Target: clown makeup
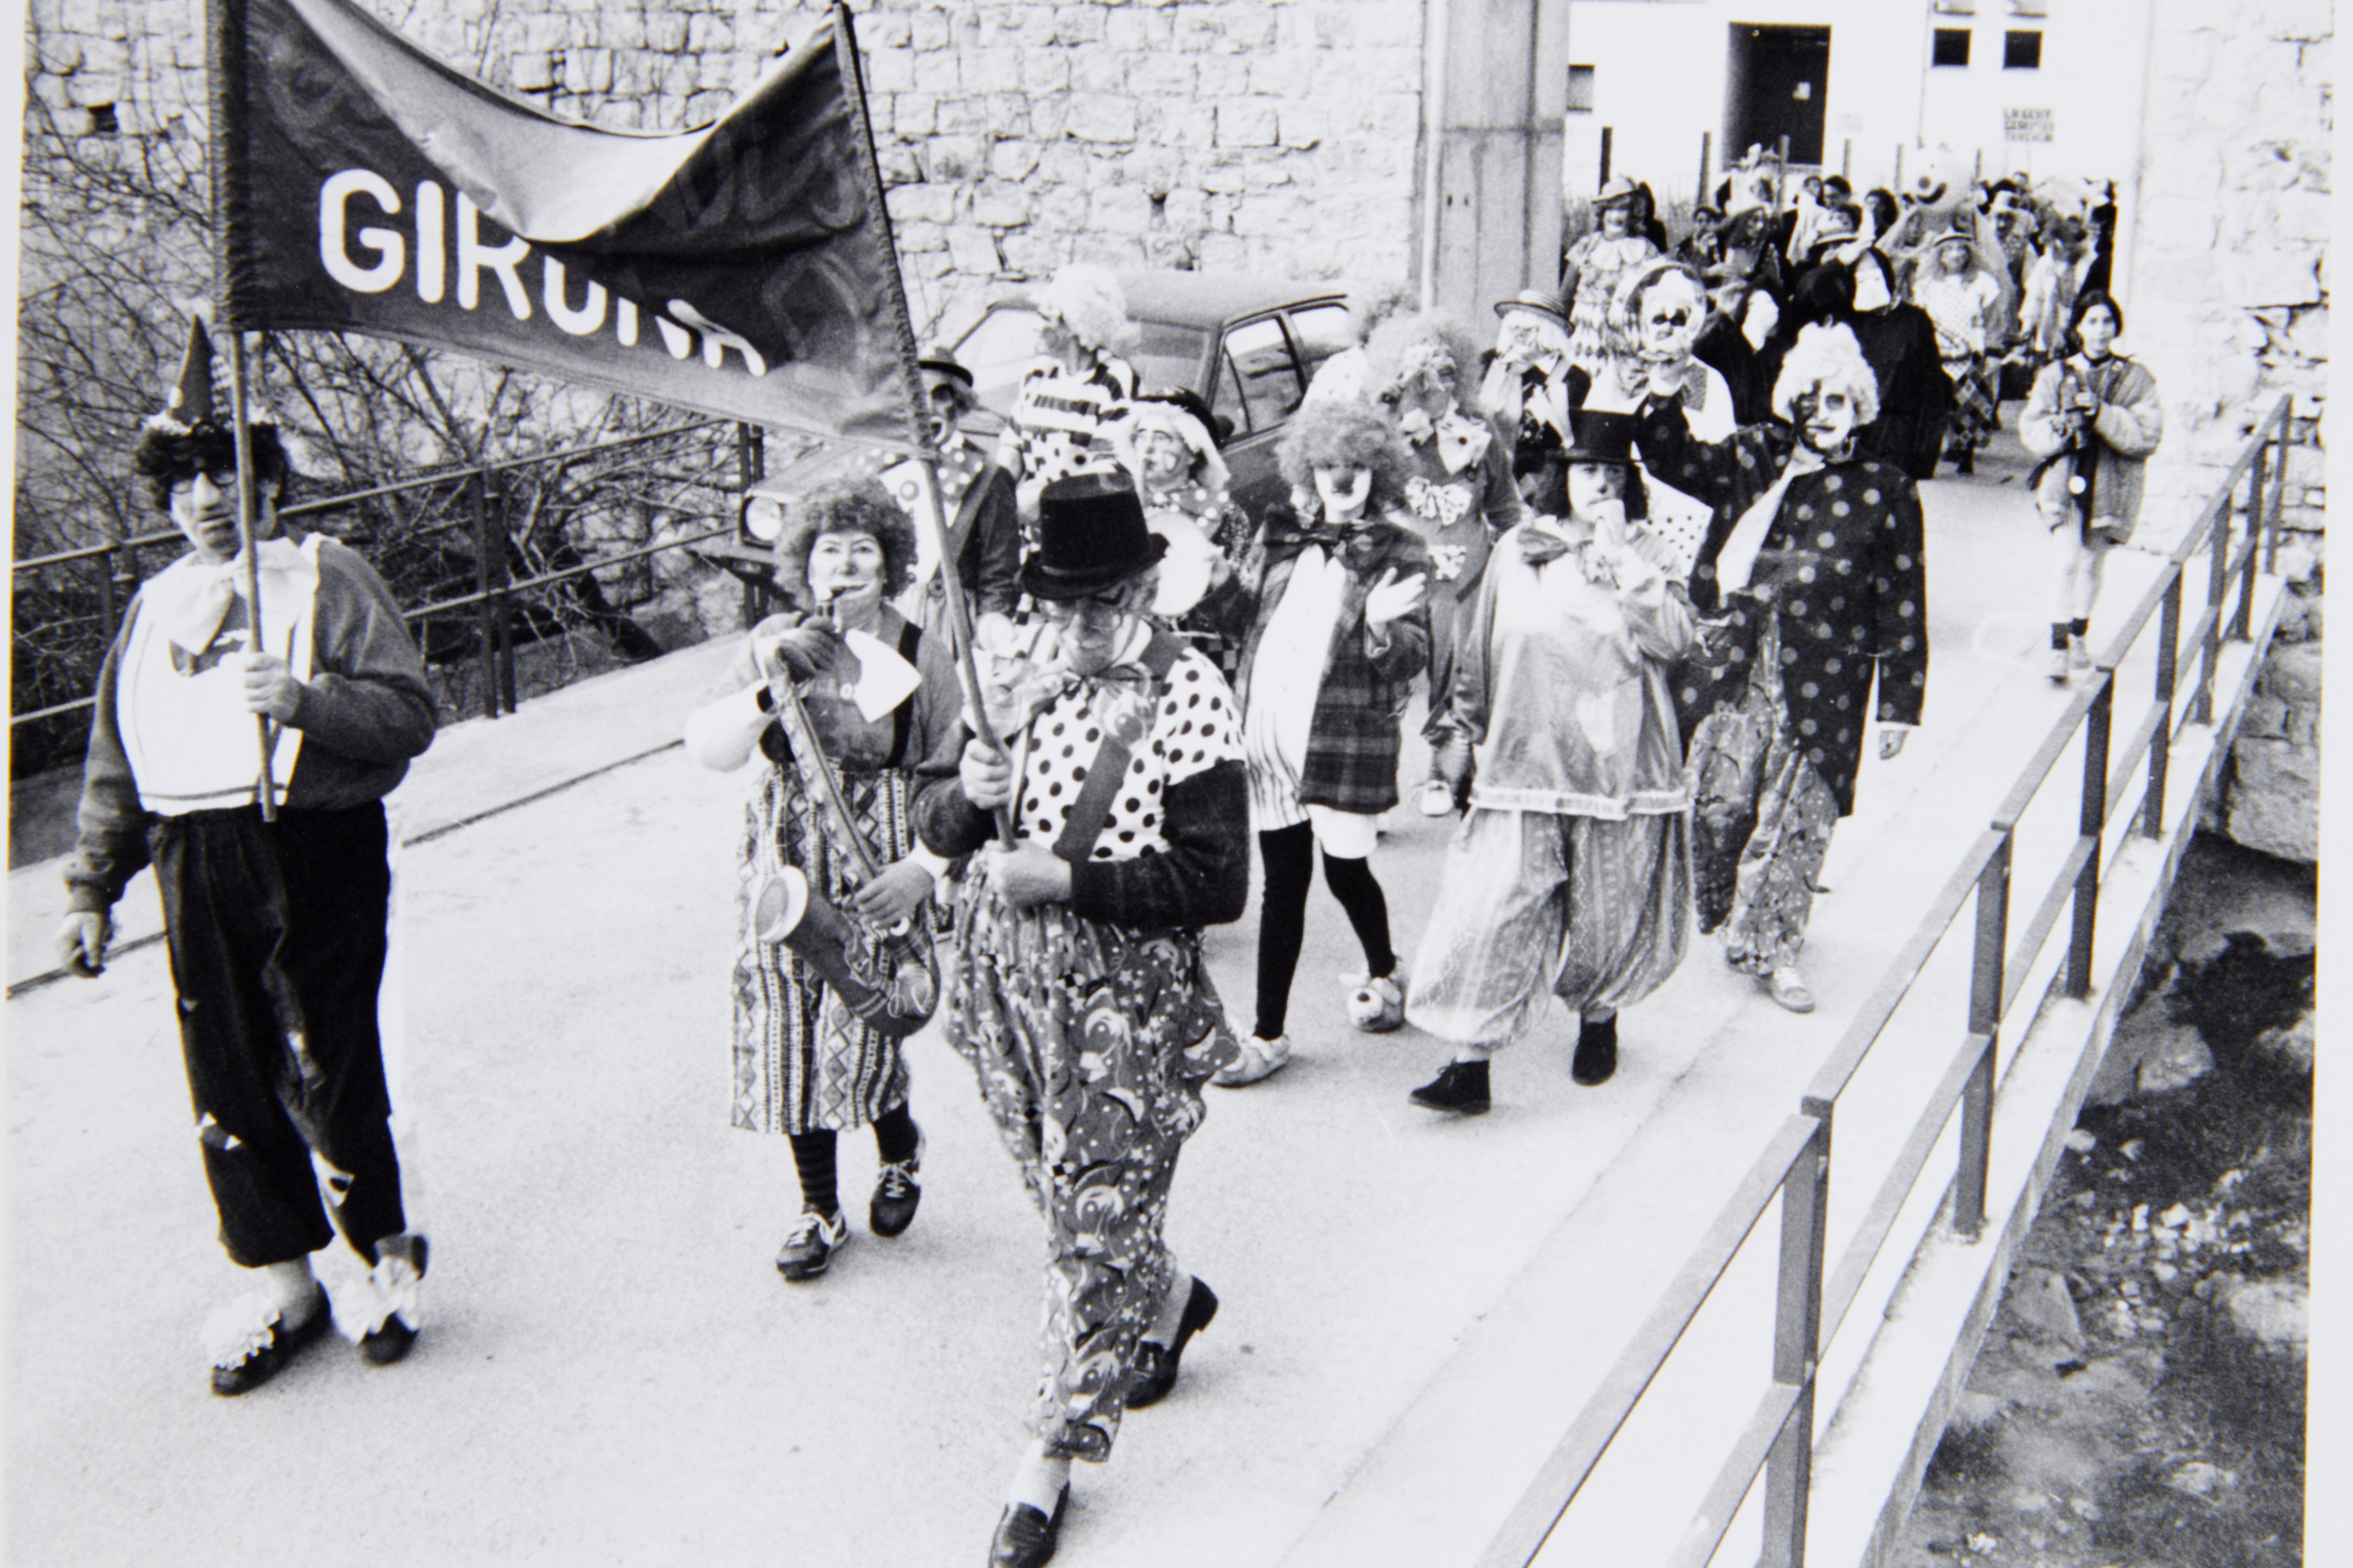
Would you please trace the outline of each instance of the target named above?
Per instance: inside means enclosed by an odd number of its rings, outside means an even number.
[[[1368,467],[1351,465],[1344,467],[1315,467],[1312,475],[1326,522],[1345,526],[1361,520],[1368,500],[1372,476]]]
[[[2114,314],[2103,304],[2087,309],[2077,325],[2077,332],[2086,357],[2096,363],[2108,357],[2120,331]]]
[[[1936,253],[1940,267],[1947,274],[1957,274],[1965,270],[1969,264],[1972,253],[1968,240],[1956,237],[1942,241],[1937,247]]]
[[[819,603],[830,603],[845,625],[860,625],[869,618],[881,599],[886,560],[882,545],[868,532],[845,531],[819,533],[811,543],[807,572],[809,591]]]
[[[1604,207],[1599,214],[1599,227],[1604,237],[1611,239],[1622,238],[1626,236],[1630,226],[1630,215],[1629,208],[1621,204]]]
[[[1856,428],[1858,411],[1850,395],[1844,389],[1819,383],[1793,399],[1792,407],[1806,443],[1823,456],[1835,456],[1847,447]]]
[[[1504,314],[1501,322],[1498,349],[1504,355],[1524,362],[1530,362],[1540,356],[1549,345],[1546,341],[1546,320],[1533,312],[1525,310],[1511,310]]]
[[[944,374],[925,370],[923,375],[926,420],[934,446],[945,446],[956,433],[965,395],[959,382]]]
[[[1041,353],[1061,363],[1065,369],[1077,373],[1089,368],[1095,359],[1093,354],[1060,318],[1046,314],[1039,319],[1039,340]]]
[[[1567,472],[1567,490],[1569,511],[1572,517],[1588,518],[1604,503],[1622,500],[1625,485],[1625,471],[1618,464],[1578,461],[1568,465]]]
[[[1136,439],[1136,451],[1145,477],[1162,485],[1173,482],[1189,468],[1194,454],[1179,436],[1165,429],[1148,428],[1142,431]]]
[[[1082,676],[1097,673],[1113,664],[1134,625],[1156,589],[1157,573],[1154,571],[1092,595],[1073,599],[1039,601],[1039,610],[1056,629],[1060,647],[1073,671]]]
[[[1668,273],[1647,289],[1637,302],[1637,327],[1640,353],[1646,362],[1673,363],[1689,358],[1705,308],[1698,289],[1680,273]]]

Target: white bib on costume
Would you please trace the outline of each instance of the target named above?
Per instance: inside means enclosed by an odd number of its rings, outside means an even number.
[[[221,630],[222,619],[245,592],[242,557],[215,566],[191,554],[175,563],[145,584],[119,664],[116,696],[118,729],[145,809],[164,816],[243,806],[257,799],[260,769],[255,715],[244,705],[242,676],[225,662],[188,670],[208,648],[231,640],[239,651],[250,643],[245,626]],[[285,658],[298,681],[311,676],[320,533],[297,545],[281,538],[259,542],[260,625],[269,650]],[[292,776],[302,738],[299,731],[273,724],[272,778],[281,791]]]

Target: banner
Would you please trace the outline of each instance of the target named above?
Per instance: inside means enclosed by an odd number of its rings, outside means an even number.
[[[450,350],[722,416],[909,447],[920,397],[912,329],[881,196],[849,15],[841,6],[715,123],[681,134],[616,133],[558,119],[441,64],[347,0],[211,0],[216,208],[222,234],[220,322],[244,329],[349,331]]]

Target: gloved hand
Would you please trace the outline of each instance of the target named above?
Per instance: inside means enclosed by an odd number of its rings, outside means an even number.
[[[829,626],[814,624],[787,628],[757,651],[761,671],[771,680],[782,678],[796,680],[807,680],[828,666],[845,646]]]

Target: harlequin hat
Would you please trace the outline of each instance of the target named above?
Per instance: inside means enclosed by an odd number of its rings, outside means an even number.
[[[236,435],[227,411],[217,406],[212,366],[213,346],[202,316],[193,316],[180,367],[164,407],[142,422],[132,456],[132,469],[147,479],[157,510],[167,510],[172,485],[200,472],[221,472],[235,465]],[[249,417],[247,426],[252,471],[264,485],[282,479],[288,471],[287,458],[275,423]]]
[[[1493,306],[1494,312],[1501,318],[1515,310],[1525,310],[1550,317],[1565,327],[1569,326],[1569,317],[1558,293],[1532,289],[1521,291],[1509,300],[1498,301]]]
[[[1159,562],[1168,547],[1166,539],[1148,530],[1140,499],[1124,476],[1097,472],[1077,475],[1048,484],[1040,496],[1039,527],[1039,549],[1019,573],[1020,589],[1041,601],[1060,601],[1088,596],[1122,584]]]

